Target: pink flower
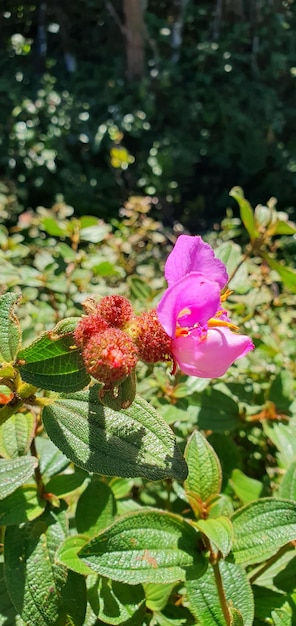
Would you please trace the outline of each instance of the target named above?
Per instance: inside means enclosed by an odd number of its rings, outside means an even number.
[[[249,337],[233,332],[239,330],[231,322],[222,304],[220,292],[227,283],[228,277],[225,265],[215,257],[212,248],[199,237],[181,235],[178,239],[166,262],[165,274],[169,287],[165,292],[158,306],[157,311],[159,320],[166,332],[172,339],[172,350],[174,357],[180,368],[186,374],[199,377],[210,378],[222,376],[236,359],[243,357],[254,347]]]

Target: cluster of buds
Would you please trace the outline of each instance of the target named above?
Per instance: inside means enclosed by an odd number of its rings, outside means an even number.
[[[155,310],[136,316],[128,299],[119,295],[104,296],[99,302],[91,298],[87,299],[84,304],[85,314],[78,324],[74,333],[76,345],[80,348],[87,371],[97,380],[104,385],[104,393],[121,385],[134,371],[139,359],[149,364],[155,363],[159,361],[173,361],[172,348],[172,341],[160,324]]]

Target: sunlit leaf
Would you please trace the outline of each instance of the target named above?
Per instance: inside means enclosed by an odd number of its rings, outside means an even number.
[[[8,292],[0,297],[0,317],[1,321],[0,328],[0,361],[9,362],[14,360],[20,347],[21,333],[19,321],[14,312],[15,307],[20,300],[21,294]]]
[[[52,440],[70,460],[83,469],[100,474],[125,477],[141,476],[153,480],[171,477],[185,479],[187,472],[187,466],[177,446],[173,433],[151,405],[138,397],[128,409],[116,411],[103,406],[99,400],[98,386],[94,386],[88,391],[81,392],[59,399],[44,408],[43,421],[48,434]]]
[[[271,498],[264,498],[249,504],[235,512],[232,518],[234,533],[233,553],[236,563],[242,563],[246,564],[259,563],[269,558],[277,552],[277,550],[289,542],[296,539],[296,502],[281,499]]]
[[[57,514],[49,510],[41,518],[22,527],[12,526],[8,528],[5,539],[5,578],[8,590],[15,607],[25,622],[39,626],[52,626],[57,623],[59,618],[61,624],[72,623],[78,626],[83,626],[86,606],[86,592],[84,578],[73,572],[55,561],[55,552],[65,538],[67,528],[65,515],[62,511]]]
[[[99,574],[123,582],[134,584],[148,582],[169,583],[184,580],[189,577],[199,577],[204,572],[205,566],[204,558],[198,549],[198,533],[182,518],[160,510],[148,510],[126,515],[114,522],[111,526],[89,542],[81,551],[79,555],[86,564]]]

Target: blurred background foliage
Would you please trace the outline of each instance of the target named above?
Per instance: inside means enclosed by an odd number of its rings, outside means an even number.
[[[265,202],[270,195],[280,198],[281,208],[295,206],[295,152],[296,8],[294,0],[199,0],[80,0],[76,2],[52,0],[3,0],[0,16],[0,110],[0,204],[10,219],[25,207],[49,206],[61,201],[74,206],[77,215],[91,214],[106,219],[117,216],[119,206],[134,194],[154,197],[154,216],[158,213],[167,225],[177,220],[193,231],[212,223],[224,214],[229,190],[235,183],[241,185],[252,202]]]

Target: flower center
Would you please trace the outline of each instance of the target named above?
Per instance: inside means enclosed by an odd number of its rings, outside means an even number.
[[[177,320],[175,332],[175,338],[188,336],[194,330],[198,330],[199,337],[201,341],[207,338],[207,332],[209,328],[222,327],[228,328],[233,331],[237,331],[239,330],[238,326],[234,325],[228,318],[227,312],[223,309],[218,310],[215,317],[209,319],[206,324],[202,325],[198,322],[194,323],[193,325],[185,326],[180,325],[178,320],[182,318],[190,316],[192,314],[192,310],[188,307],[181,310],[177,316]]]

